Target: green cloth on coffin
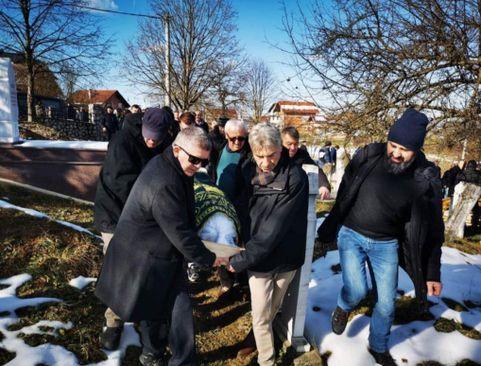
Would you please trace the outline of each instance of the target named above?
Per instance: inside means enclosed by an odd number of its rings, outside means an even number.
[[[195,219],[197,228],[201,228],[206,221],[215,213],[219,212],[224,214],[234,222],[238,236],[240,232],[240,224],[233,204],[228,200],[223,192],[209,180],[207,174],[203,173],[196,173],[194,181],[195,207]]]

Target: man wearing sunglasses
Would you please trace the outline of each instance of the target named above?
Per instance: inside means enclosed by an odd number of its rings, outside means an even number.
[[[218,160],[213,165],[211,168],[211,176],[217,185],[226,195],[231,201],[235,201],[235,192],[237,172],[237,168],[241,162],[245,160],[250,150],[247,139],[248,134],[247,127],[243,121],[231,119],[226,122],[225,129],[225,136],[226,142],[220,153]]]
[[[165,349],[168,344],[172,355],[169,365],[196,365],[194,326],[191,304],[186,285],[186,272],[183,265],[185,260],[191,261],[204,266],[217,266],[228,261],[223,258],[218,258],[204,246],[197,234],[195,225],[193,177],[200,167],[207,164],[211,147],[211,143],[206,133],[198,127],[189,127],[179,132],[172,146],[149,162],[137,180],[129,196],[106,254],[103,266],[97,282],[96,295],[125,321],[139,322],[142,345],[142,353],[139,360],[142,365],[161,365],[165,360]],[[166,323],[170,325],[168,337],[162,330]]]

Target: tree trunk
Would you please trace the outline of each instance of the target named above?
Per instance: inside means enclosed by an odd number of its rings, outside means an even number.
[[[464,228],[468,216],[479,199],[481,195],[481,187],[470,183],[460,182],[455,188],[455,192],[453,196],[453,204],[446,225],[445,230],[447,238],[464,238]]]
[[[27,121],[29,122],[33,122],[34,112],[34,81],[33,68],[28,65],[27,66],[28,73],[27,76]]]

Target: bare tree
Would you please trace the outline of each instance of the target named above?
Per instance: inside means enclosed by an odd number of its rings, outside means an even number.
[[[432,130],[439,131],[438,127],[443,127],[443,131],[452,131],[459,139],[472,138],[480,131],[481,41],[481,0],[335,0],[327,5],[317,0],[309,10],[299,7],[295,14],[285,11],[284,28],[290,40],[290,47],[287,51],[296,57],[295,65],[304,77],[305,85],[316,94],[329,98],[331,104],[327,108],[333,121],[338,128],[351,134],[360,133],[373,138],[384,136],[387,126],[409,105],[425,111],[433,118]]]
[[[35,79],[44,69],[57,74],[66,68],[77,71],[77,77],[87,77],[97,74],[108,53],[108,45],[110,41],[104,37],[98,18],[94,13],[82,10],[85,1],[69,0],[44,0],[40,1],[22,0],[0,0],[0,47],[11,52],[23,53],[27,72],[27,103],[28,121],[32,121],[34,110],[33,106],[34,102]]]
[[[235,58],[239,53],[238,43],[235,35],[237,29],[234,23],[236,15],[228,0],[151,0],[151,7],[159,19],[150,19],[140,24],[139,35],[137,39],[127,44],[127,52],[124,60],[125,68],[127,72],[126,77],[134,83],[146,86],[150,89],[153,95],[162,95],[166,93],[164,81],[165,77],[165,37],[163,26],[162,15],[169,14],[171,29],[171,62],[170,66],[171,84],[171,98],[174,105],[177,109],[186,110],[200,101],[215,84],[217,66],[226,64]]]
[[[250,62],[247,76],[246,91],[246,102],[249,108],[251,109],[254,122],[259,122],[264,112],[273,93],[275,81],[271,72],[267,65],[261,60],[254,60]]]

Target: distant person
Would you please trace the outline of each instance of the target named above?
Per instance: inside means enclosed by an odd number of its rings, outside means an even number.
[[[444,228],[441,203],[441,183],[434,164],[428,161],[421,150],[429,121],[426,115],[410,108],[391,126],[386,143],[373,143],[359,150],[346,168],[335,205],[318,230],[319,241],[328,243],[337,240],[339,251],[343,285],[331,321],[334,334],[342,334],[348,322],[349,315],[368,294],[368,287],[366,265],[370,268],[375,297],[375,304],[370,322],[368,350],[379,365],[392,366],[396,364],[389,351],[388,343],[394,315],[398,281],[398,264],[402,265],[413,282],[417,298],[423,310],[427,309],[427,296],[440,296],[442,288],[440,276],[441,258],[441,246],[444,241]]]
[[[213,149],[212,149],[210,158],[212,162],[217,162],[221,151],[224,147],[226,143],[225,133],[224,129],[226,122],[227,124],[228,118],[226,117],[219,117],[215,125],[209,135],[213,145]]]
[[[125,115],[122,127],[122,129],[124,129],[131,125],[138,125],[140,121],[141,124],[142,116],[143,116],[142,111],[139,105],[135,104],[130,107],[130,111],[131,113]]]
[[[202,111],[198,111],[196,114],[195,119],[195,124],[199,127],[203,129],[206,133],[209,133],[209,127],[207,123],[204,119]]]
[[[196,365],[195,338],[192,307],[187,288],[184,261],[188,260],[208,267],[228,263],[226,258],[218,258],[204,246],[198,235],[195,222],[193,177],[200,167],[207,166],[211,144],[204,131],[196,126],[181,130],[171,146],[150,161],[136,181],[123,210],[103,264],[96,286],[95,295],[124,320],[139,323],[142,352],[139,359],[142,365],[162,365],[167,363],[164,354],[168,345],[172,354],[169,365]],[[166,323],[170,324],[168,337],[161,329]]]
[[[183,130],[184,129],[195,125],[195,115],[191,112],[185,112],[181,114],[179,118],[179,124],[180,130]]]
[[[119,130],[119,122],[116,116],[113,112],[114,112],[112,106],[108,105],[107,104],[105,113],[103,116],[100,121],[102,132],[106,136],[108,141],[110,141],[115,133]]]
[[[311,158],[307,150],[299,147],[299,133],[297,129],[293,126],[289,126],[284,128],[281,132],[283,146],[288,150],[289,156],[294,162],[302,167],[303,164],[308,164],[317,166],[316,162]],[[319,170],[318,180],[319,186],[319,193],[321,200],[329,199],[330,195],[330,190],[331,188],[328,180],[324,172],[320,168]]]
[[[446,171],[445,172],[442,177],[442,184],[446,192],[446,196],[449,197],[453,197],[455,185],[456,185],[456,179],[458,175],[461,171],[460,163],[454,161],[451,167],[451,168]]]
[[[132,187],[143,169],[150,160],[172,142],[172,127],[174,122],[168,113],[158,108],[152,108],[147,110],[143,118],[133,121],[117,134],[109,144],[107,153],[99,177],[95,199],[94,212],[94,225],[101,233],[104,244],[104,254],[106,252],[114,232],[118,225],[119,219]],[[110,350],[117,349],[120,339],[123,326],[122,320],[110,308],[105,312],[106,327],[99,338],[103,348]]]

